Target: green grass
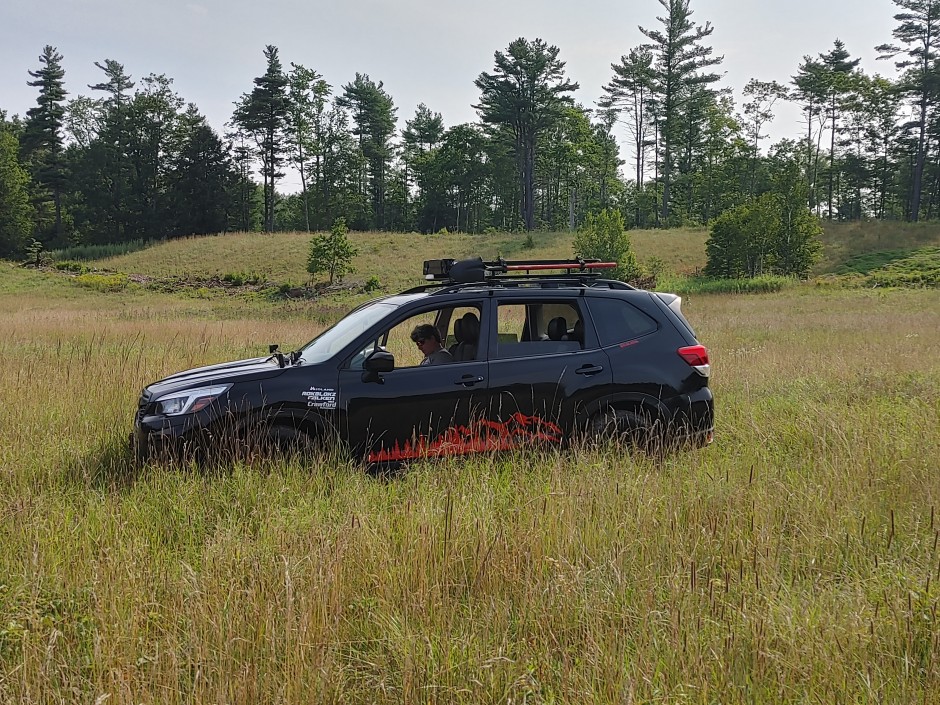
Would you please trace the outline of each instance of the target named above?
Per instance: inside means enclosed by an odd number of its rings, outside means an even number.
[[[866,253],[851,257],[833,269],[835,274],[862,274],[866,275],[895,261],[903,259],[910,254],[911,250],[886,250]]]
[[[0,702],[181,703],[336,702],[386,703],[585,702],[777,703],[782,702],[934,702],[940,689],[940,572],[937,459],[940,455],[940,291],[935,289],[841,290],[799,285],[743,297],[691,290],[682,307],[712,356],[718,436],[712,447],[656,459],[611,448],[516,454],[416,464],[400,476],[380,479],[334,455],[305,467],[291,460],[201,470],[156,462],[132,471],[125,445],[139,388],[168,373],[201,364],[263,353],[270,341],[292,349],[346,311],[342,298],[275,302],[237,296],[187,297],[135,288],[106,293],[78,286],[71,276],[0,266]],[[396,282],[432,254],[416,249],[371,274]],[[564,237],[541,241],[545,257],[564,248]],[[258,271],[248,259],[226,265],[225,271]],[[668,252],[651,233],[649,251]],[[163,245],[133,256],[155,256]]]
[[[911,252],[902,258],[897,258],[879,270],[871,273],[870,281],[873,286],[904,286],[927,287],[940,287],[940,247],[931,247]]]
[[[817,268],[817,273],[825,273],[838,272],[842,265],[861,255],[872,254],[876,259],[881,256],[876,253],[885,253],[911,251],[927,246],[940,246],[940,221],[932,221],[916,223],[907,223],[887,221],[864,221],[860,222],[834,223],[823,222],[824,233],[822,239],[824,247],[822,260]]]
[[[768,275],[763,275],[747,279],[720,279],[701,277],[668,278],[664,279],[657,284],[657,289],[678,294],[739,294],[770,293],[777,292],[796,285],[798,281],[787,277]]]
[[[135,240],[127,242],[96,245],[75,245],[68,247],[49,251],[48,255],[56,261],[67,260],[76,260],[85,261],[113,257],[141,250],[156,244],[154,241]]]

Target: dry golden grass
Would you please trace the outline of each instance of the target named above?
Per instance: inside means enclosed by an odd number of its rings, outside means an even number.
[[[271,304],[239,299],[188,299],[139,291],[98,295],[58,278],[4,268],[0,273],[0,678],[2,703],[510,702],[623,703],[937,702],[940,689],[938,462],[940,455],[940,291],[818,291],[806,286],[770,296],[687,296],[683,308],[712,353],[718,413],[718,441],[708,449],[659,459],[607,449],[495,456],[415,465],[400,477],[377,479],[336,456],[309,467],[282,460],[210,471],[156,464],[131,472],[124,447],[139,387],[181,367],[257,354],[267,341],[295,346],[336,313],[323,302]]]
[[[311,234],[293,232],[271,234],[241,233],[174,240],[132,253],[96,261],[95,266],[133,274],[146,274],[154,276],[211,277],[234,273],[257,273],[272,281],[300,284],[312,278],[305,270]],[[355,232],[348,236],[360,252],[354,260],[354,271],[347,279],[352,282],[363,282],[376,275],[388,291],[395,291],[422,283],[421,261],[425,259],[460,258],[478,255],[493,260],[501,254],[508,259],[569,258],[574,256],[571,233],[537,233],[533,235],[535,248],[523,249],[525,234],[500,234],[486,235]],[[669,231],[632,231],[631,237],[637,255],[642,262],[658,256],[675,273],[686,274],[704,266],[707,231],[703,229],[677,229]]]

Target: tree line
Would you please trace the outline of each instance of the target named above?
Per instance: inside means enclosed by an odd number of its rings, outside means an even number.
[[[624,213],[628,228],[706,224],[787,184],[786,202],[801,201],[815,215],[833,220],[938,218],[940,197],[940,0],[892,0],[899,7],[891,42],[876,49],[897,68],[897,78],[866,74],[838,38],[829,50],[803,59],[787,82],[750,80],[739,106],[720,82],[721,59],[707,43],[714,27],[693,22],[690,0],[657,0],[664,10],[654,26],[640,28],[645,41],[620,57],[593,107],[576,104],[571,95],[579,86],[567,76],[559,47],[521,37],[494,54],[494,64],[476,78],[478,121],[446,127],[442,115],[423,103],[398,131],[397,106],[381,82],[359,72],[345,85],[334,87],[316,70],[295,62],[285,65],[276,46],[264,47],[265,69],[238,100],[223,134],[213,129],[195,106],[176,94],[171,79],[157,73],[135,80],[116,59],[95,62],[103,76],[86,94],[68,98],[63,55],[46,45],[26,80],[37,89],[37,103],[21,118],[0,111],[0,257],[17,254],[34,238],[50,248],[75,243],[108,243],[235,230],[328,230],[340,217],[353,229],[435,232],[444,229],[468,232],[577,228],[591,214],[615,208]],[[764,147],[766,127],[784,100],[799,105],[803,136]],[[287,168],[300,175],[300,192],[287,194],[278,188]],[[614,132],[626,125],[625,160]]]

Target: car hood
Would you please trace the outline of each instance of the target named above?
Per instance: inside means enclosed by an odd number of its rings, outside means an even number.
[[[171,375],[148,386],[147,390],[153,399],[170,392],[198,387],[239,382],[250,380],[260,380],[279,375],[284,371],[273,358],[267,356],[223,363],[191,369]]]

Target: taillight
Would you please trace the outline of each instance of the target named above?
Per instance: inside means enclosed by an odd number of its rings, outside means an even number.
[[[681,347],[677,351],[680,357],[703,377],[709,377],[710,373],[710,363],[707,348],[701,345]]]

